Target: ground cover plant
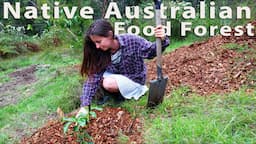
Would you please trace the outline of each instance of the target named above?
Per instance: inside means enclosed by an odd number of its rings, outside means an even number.
[[[61,113],[62,117],[62,121],[64,121],[63,132],[66,134],[68,131],[70,126],[73,124],[73,130],[78,138],[77,141],[80,143],[88,141],[87,142],[89,143],[93,141],[91,137],[86,130],[83,130],[82,128],[88,125],[90,121],[90,118],[96,118],[97,116],[95,112],[92,110],[98,110],[102,111],[102,109],[97,107],[92,107],[94,108],[89,108],[91,109],[90,111],[86,109],[85,110],[84,114],[82,114],[70,117],[64,117],[64,116],[59,108],[59,110]]]

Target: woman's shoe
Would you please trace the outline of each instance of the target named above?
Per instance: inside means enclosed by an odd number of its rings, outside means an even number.
[[[114,96],[114,100],[115,104],[119,104],[125,101],[125,98],[121,95],[120,91],[119,93],[114,94],[113,98]]]
[[[111,97],[106,95],[102,97],[103,98],[98,99],[97,103],[98,105],[102,105],[106,103],[110,98]]]

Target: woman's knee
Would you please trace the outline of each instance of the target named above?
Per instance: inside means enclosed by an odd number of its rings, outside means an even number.
[[[110,92],[118,92],[118,86],[116,80],[113,78],[109,78],[107,77],[103,79],[103,83],[102,84],[104,88],[105,89]]]

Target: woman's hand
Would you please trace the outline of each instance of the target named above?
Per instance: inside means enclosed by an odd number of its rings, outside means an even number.
[[[88,117],[89,115],[89,107],[87,106],[83,107],[82,106],[76,115],[76,118],[81,117]]]
[[[157,25],[159,26],[155,27],[154,31],[155,33],[155,37],[159,38],[163,41],[164,40],[166,36],[165,31],[162,25]]]

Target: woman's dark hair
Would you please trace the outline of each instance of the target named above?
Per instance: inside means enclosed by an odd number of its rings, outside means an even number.
[[[113,28],[111,25],[108,21],[102,19],[98,20],[97,20],[90,26],[85,34],[84,41],[84,51],[83,60],[81,68],[81,74],[83,77],[86,73],[86,75],[94,74],[101,71],[107,67],[110,64],[111,60],[111,55],[110,51],[103,51],[99,49],[97,49],[95,44],[90,38],[90,36],[95,35],[99,36],[108,37],[109,35],[109,31],[112,31],[114,35],[114,31]]]

